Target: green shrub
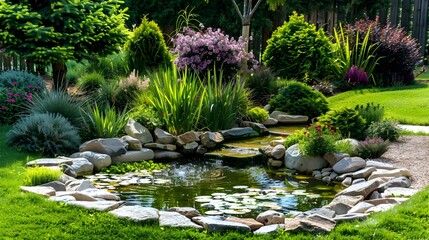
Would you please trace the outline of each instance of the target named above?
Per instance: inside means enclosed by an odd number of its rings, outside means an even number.
[[[295,114],[306,115],[312,118],[319,116],[325,113],[329,110],[327,100],[325,96],[319,92],[315,91],[310,87],[302,83],[295,81],[289,81],[284,88],[280,89],[278,94],[270,101],[271,108],[277,110],[287,112],[290,114]]]
[[[254,108],[250,108],[247,112],[247,118],[251,121],[255,122],[260,123],[268,119],[269,117],[269,116],[268,112],[264,109],[260,107],[252,107]]]
[[[86,64],[86,72],[95,72],[99,73],[107,80],[111,80],[116,79],[119,77],[123,77],[129,75],[130,71],[126,57],[124,51],[118,51],[120,52],[109,55],[105,57],[101,57],[91,61]]]
[[[372,123],[381,121],[384,115],[384,107],[381,107],[379,104],[375,105],[373,104],[375,103],[367,103],[367,105],[366,106],[362,105],[356,105],[355,108],[359,113],[366,121],[366,125],[368,126]]]
[[[145,17],[143,17],[142,22],[134,31],[132,36],[126,44],[125,47],[126,54],[130,70],[136,69],[140,74],[143,74],[150,70],[171,65],[171,58],[168,49],[166,45],[161,31],[158,26],[154,21],[150,21]]]
[[[12,87],[12,88],[17,86],[21,89],[25,89],[29,88],[29,86],[36,89],[43,90],[45,89],[45,84],[43,80],[40,76],[37,76],[28,72],[21,71],[9,70],[10,71],[1,72],[0,75],[0,88],[7,88]]]
[[[321,123],[330,124],[338,129],[341,134],[344,138],[348,138],[363,139],[365,138],[364,131],[365,133],[365,124],[366,124],[365,120],[360,116],[359,112],[351,108],[341,108],[343,109],[335,110],[331,111],[320,117],[318,119]]]
[[[293,145],[294,145],[303,141],[305,137],[304,133],[305,131],[305,129],[301,130],[297,130],[292,134],[286,137],[283,143],[283,144],[286,148],[286,149]]]
[[[223,85],[224,81],[222,71],[218,77],[215,73],[212,79],[209,71],[208,73],[207,82],[205,88],[205,93],[203,96],[203,102],[201,114],[202,114],[201,121],[201,127],[213,131],[232,128],[237,121],[245,116],[247,110],[249,105],[249,93],[242,82],[238,80],[236,81],[229,81]]]
[[[104,172],[112,174],[124,174],[130,172],[135,172],[143,170],[147,170],[150,173],[154,171],[155,170],[161,170],[168,169],[170,166],[167,164],[159,163],[155,163],[151,160],[147,161],[144,161],[128,163],[121,163],[114,165],[112,165],[109,167],[101,170]]]
[[[120,113],[116,112],[114,108],[107,106],[101,109],[100,109],[96,103],[94,107],[88,107],[88,110],[84,112],[84,126],[85,128],[80,131],[85,141],[96,138],[109,138],[118,137],[124,134],[126,124],[128,120],[128,115],[126,111]]]
[[[398,127],[397,123],[387,120],[382,120],[384,121],[376,122],[371,123],[366,131],[367,136],[372,138],[375,137],[379,137],[385,140],[395,141],[396,140],[400,137],[402,132],[400,128]]]
[[[345,153],[350,155],[351,156],[355,156],[354,149],[354,148],[350,141],[344,140],[340,140],[335,143],[335,148],[336,148],[335,152],[340,153]]]
[[[322,156],[326,153],[332,152],[336,152],[336,142],[340,137],[335,128],[332,127],[328,124],[325,125],[317,123],[306,128],[302,138],[299,142],[300,146],[299,147],[301,151],[302,151],[304,155],[313,156]]]
[[[79,78],[85,73],[86,69],[85,65],[72,60],[68,60],[66,64],[67,68],[67,72],[66,76],[68,83],[73,85],[77,83]]]
[[[126,78],[123,78],[118,82],[117,87],[114,93],[112,106],[113,105],[117,110],[122,110],[127,107],[132,105],[134,100],[142,91],[144,87],[143,82],[143,81],[137,74],[135,70]]]
[[[152,131],[156,128],[161,128],[162,126],[161,116],[158,114],[159,113],[152,108],[154,107],[149,106],[147,99],[150,97],[146,95],[149,93],[146,90],[145,92],[137,96],[135,106],[131,111],[130,114],[130,118],[134,119],[137,123],[138,122],[147,128]]]
[[[77,83],[77,86],[80,90],[88,92],[92,92],[99,89],[104,84],[106,80],[105,80],[103,75],[97,72],[90,72],[92,73],[87,73],[81,76]]]
[[[97,105],[101,107],[114,106],[115,92],[116,92],[118,83],[113,81],[106,81],[106,82],[102,84],[100,88],[96,93],[95,101]]]
[[[150,97],[147,100],[148,105],[154,109],[161,117],[162,122],[168,132],[172,134],[177,135],[192,130],[196,129],[200,120],[202,108],[206,92],[197,75],[189,73],[188,71],[183,71],[181,76],[175,67],[155,72],[150,78],[149,89],[151,93]]]
[[[355,151],[355,155],[365,159],[379,158],[380,157],[387,151],[390,143],[388,139],[386,141],[381,138],[377,137],[373,138],[367,138],[363,141],[359,142],[359,144],[356,148]]]
[[[263,105],[267,104],[269,100],[273,94],[277,94],[278,87],[275,83],[276,79],[274,75],[270,69],[264,66],[260,66],[253,71],[253,73],[249,74],[246,78],[246,86],[252,90],[251,99]]]
[[[62,172],[58,170],[56,170],[44,167],[40,167],[36,166],[36,167],[27,168],[25,174],[24,185],[29,186],[35,186],[59,180],[62,174]]]
[[[7,144],[29,152],[38,152],[44,155],[54,156],[57,155],[63,155],[77,151],[80,143],[80,138],[77,129],[71,125],[69,121],[60,114],[48,113],[36,113],[21,119],[13,125],[12,129],[7,133],[6,138]]]
[[[279,27],[276,31],[273,32],[272,36],[268,41],[268,45],[262,57],[264,63],[274,71],[281,77],[291,79],[291,78],[302,79],[323,79],[331,75],[334,68],[334,62],[333,60],[331,42],[322,29],[316,30],[316,27],[312,24],[305,22],[304,15],[298,15],[296,12],[290,16],[289,22],[285,22],[283,26]]]
[[[59,114],[66,118],[70,123],[78,129],[82,127],[83,122],[81,114],[83,103],[82,101],[64,92],[58,91],[46,91],[38,95],[35,95],[32,102],[26,105],[27,110],[30,114],[41,113],[48,113]]]

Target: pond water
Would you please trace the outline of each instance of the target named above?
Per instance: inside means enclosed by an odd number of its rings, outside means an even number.
[[[297,175],[290,173],[287,169],[279,170],[271,170],[262,166],[251,166],[238,168],[222,165],[222,161],[213,161],[195,160],[191,162],[183,163],[178,162],[170,164],[171,168],[154,175],[150,181],[143,181],[139,184],[124,186],[118,185],[115,190],[128,205],[139,205],[147,207],[153,207],[164,210],[175,206],[194,207],[204,214],[213,215],[227,214],[254,217],[259,213],[268,209],[273,209],[285,212],[292,210],[304,211],[326,205],[333,199],[335,194],[343,188],[334,184],[329,185],[305,175]]]

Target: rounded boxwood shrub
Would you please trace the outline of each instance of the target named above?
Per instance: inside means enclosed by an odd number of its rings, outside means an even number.
[[[33,114],[19,120],[6,135],[6,141],[8,145],[30,152],[35,152],[51,156],[68,154],[77,151],[80,143],[80,139],[78,131],[74,126],[72,126],[68,120],[59,114],[45,113],[41,114]]]
[[[305,84],[295,81],[289,81],[270,102],[271,108],[275,110],[286,112],[290,114],[306,115],[312,118],[319,116],[325,113],[329,110],[328,102],[325,96],[321,93],[312,89],[312,88]]]
[[[163,36],[161,31],[157,24],[153,21],[149,21],[146,17],[144,17],[141,24],[135,29],[130,39],[125,45],[125,50],[130,70],[137,70],[141,74],[145,73],[150,70],[164,66],[170,65],[171,59],[170,55]]]
[[[326,124],[330,124],[338,130],[344,138],[348,138],[363,139],[365,138],[365,127],[366,121],[362,117],[357,110],[350,108],[341,108],[343,109],[335,110],[331,111],[322,116],[318,118],[319,122]]]
[[[252,107],[254,108],[250,108],[247,112],[247,118],[251,121],[255,122],[260,123],[268,119],[269,117],[269,116],[268,112],[264,109],[260,107]]]
[[[400,137],[401,133],[401,129],[398,127],[397,123],[387,120],[383,120],[383,121],[376,122],[372,122],[366,131],[367,136],[372,138],[379,137],[385,140],[395,141],[396,140]]]
[[[285,78],[291,78],[302,79],[307,82],[310,79],[324,79],[328,76],[332,75],[334,64],[331,42],[322,29],[316,30],[315,25],[305,22],[304,15],[299,15],[295,12],[290,18],[290,20],[273,32],[272,36],[268,41],[267,47],[262,57],[264,63],[274,71],[279,76]]]

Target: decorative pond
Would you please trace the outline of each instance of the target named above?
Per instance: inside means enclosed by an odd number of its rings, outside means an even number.
[[[184,207],[194,207],[204,214],[209,215],[217,215],[226,214],[250,217],[256,217],[258,213],[270,209],[279,210],[286,212],[293,210],[304,211],[326,205],[333,199],[335,194],[343,188],[338,185],[329,185],[306,175],[296,175],[285,169],[273,171],[262,166],[252,166],[239,168],[224,166],[221,161],[196,161],[184,163],[177,162],[171,164],[171,169],[155,172],[153,176],[142,173],[131,173],[120,176],[98,174],[92,177],[98,179],[96,185],[119,194],[128,205],[138,205],[163,209],[179,206]]]

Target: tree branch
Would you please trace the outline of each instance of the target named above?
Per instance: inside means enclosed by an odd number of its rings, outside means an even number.
[[[236,2],[234,1],[236,0],[231,0],[231,1],[233,4],[237,13],[238,13],[242,21],[244,21],[243,15],[242,14]]]
[[[258,0],[258,1],[255,5],[253,9],[251,11],[249,15],[251,18],[252,16],[255,12],[262,1],[263,0]]]

